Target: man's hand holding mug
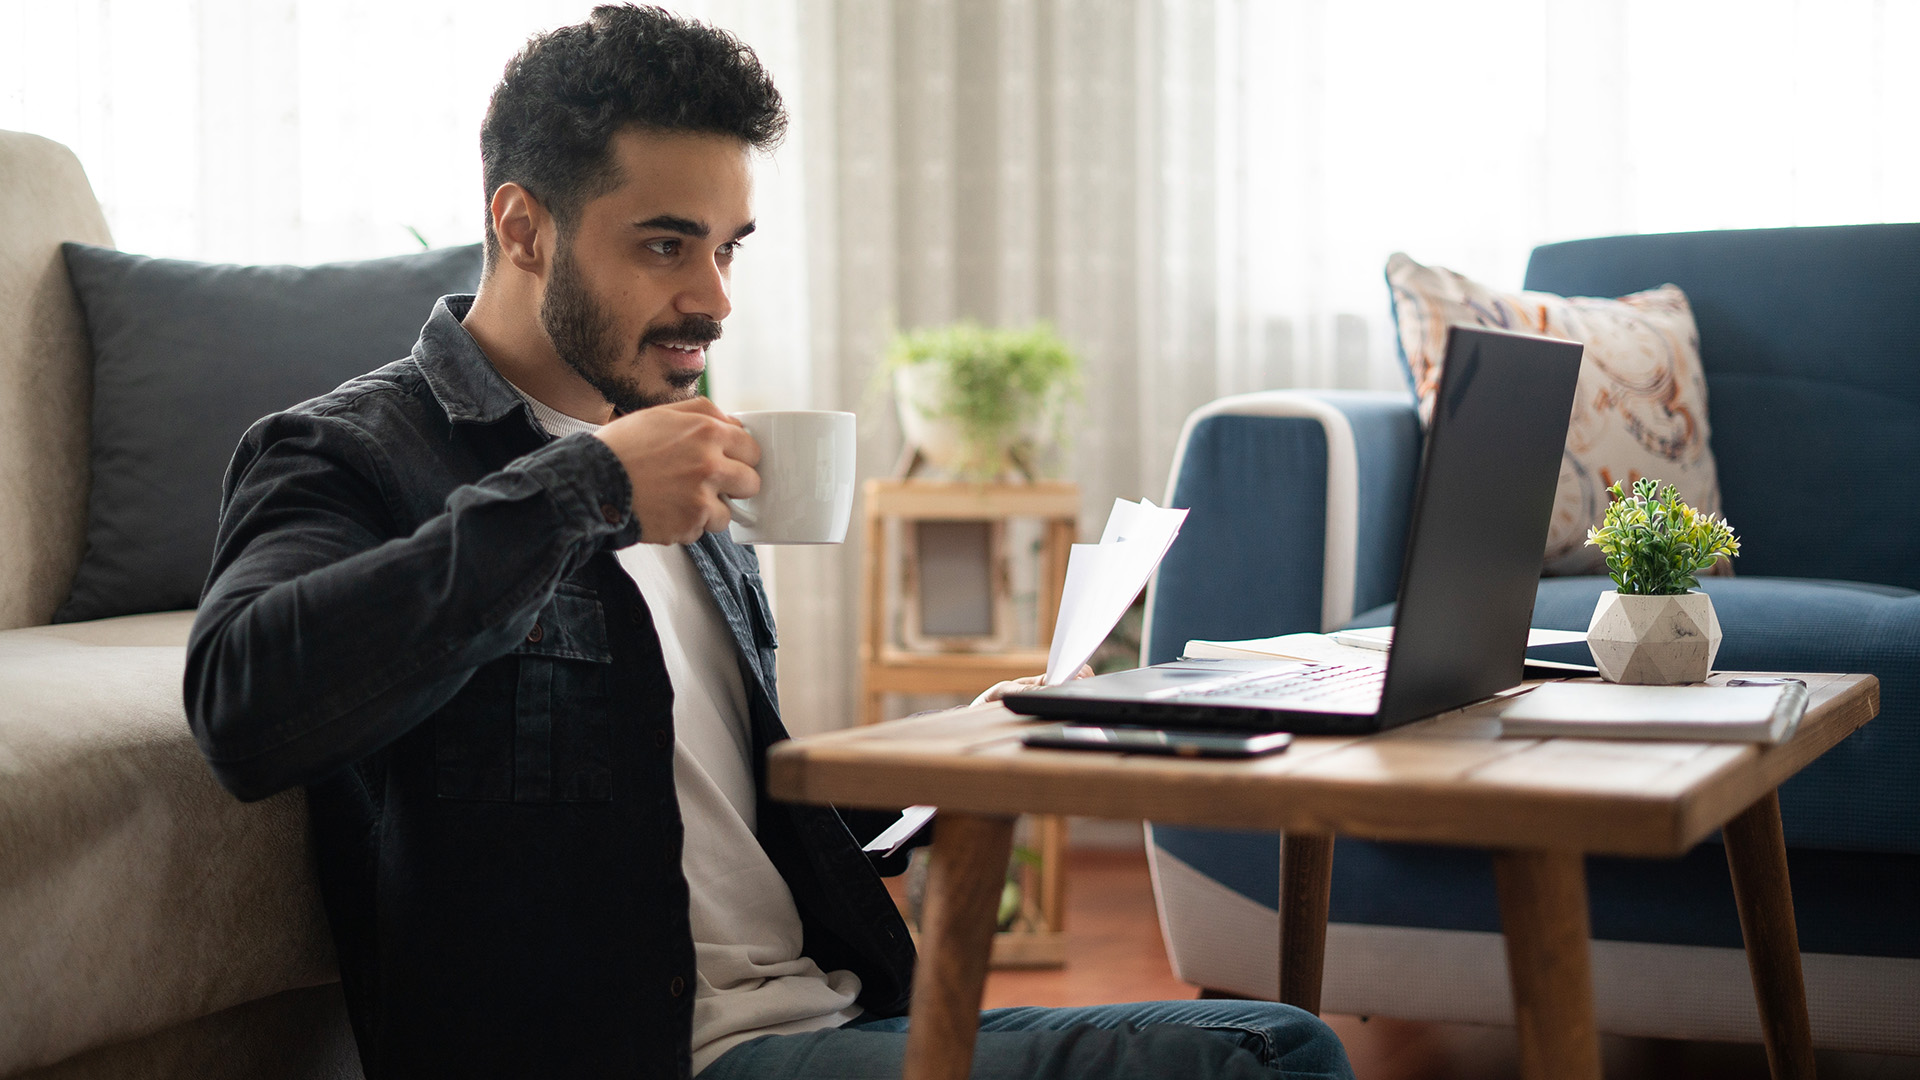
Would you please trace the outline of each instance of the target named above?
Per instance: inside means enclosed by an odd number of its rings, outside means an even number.
[[[730,529],[737,543],[842,543],[850,517],[855,469],[855,425],[852,413],[821,411],[775,411],[726,414],[705,397],[639,410],[614,420],[595,433],[617,454],[632,481],[634,510],[644,543],[694,543],[702,533]]]

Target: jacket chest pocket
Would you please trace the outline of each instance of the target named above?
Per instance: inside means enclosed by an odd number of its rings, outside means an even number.
[[[441,797],[537,803],[606,801],[611,798],[610,654],[601,604],[584,590],[563,584],[545,607],[524,640],[506,657],[485,666],[435,720],[436,791]]]

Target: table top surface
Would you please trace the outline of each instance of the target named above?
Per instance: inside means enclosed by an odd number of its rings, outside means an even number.
[[[790,801],[887,808],[921,803],[981,814],[1056,813],[1185,824],[1334,833],[1371,839],[1648,856],[1680,855],[1878,714],[1880,685],[1872,675],[1795,674],[1809,684],[1810,704],[1794,736],[1776,745],[1613,740],[1500,738],[1495,704],[1485,703],[1374,735],[1354,737],[1299,736],[1285,753],[1248,760],[1199,760],[1023,747],[1019,736],[1038,722],[993,703],[790,740],[769,751],[769,790],[773,797]],[[1752,673],[1724,672],[1711,682]]]

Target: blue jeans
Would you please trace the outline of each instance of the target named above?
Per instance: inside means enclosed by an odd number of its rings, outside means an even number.
[[[1339,1039],[1319,1018],[1291,1006],[1255,1001],[1183,1000],[1072,1008],[1017,1007],[983,1011],[970,1078],[974,1080],[1157,1080],[1164,1078],[1274,1080],[1352,1080],[1352,1070]],[[762,1037],[733,1048],[702,1072],[698,1080],[797,1080],[832,1077],[836,1080],[898,1080],[907,1042],[907,1017],[881,1019],[864,1016],[843,1027],[796,1035]]]

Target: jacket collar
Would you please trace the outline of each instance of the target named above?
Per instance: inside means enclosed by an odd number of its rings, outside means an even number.
[[[475,301],[472,294],[453,294],[439,298],[413,349],[413,355],[434,397],[452,422],[492,423],[526,406],[509,382],[502,376],[461,323]]]

